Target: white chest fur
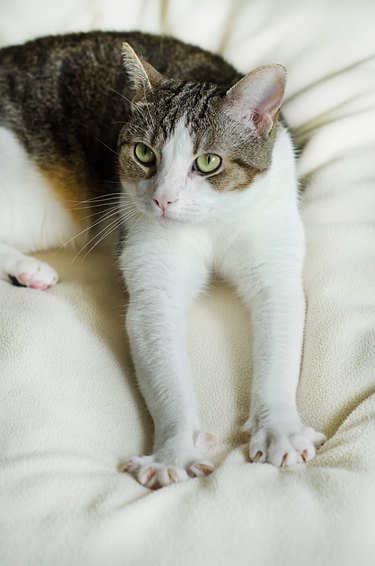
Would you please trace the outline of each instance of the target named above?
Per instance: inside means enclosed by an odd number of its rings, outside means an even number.
[[[243,191],[218,194],[200,191],[200,200],[211,197],[210,208],[216,215],[207,215],[204,221],[188,224],[176,230],[165,230],[158,217],[144,214],[128,223],[128,239],[121,258],[121,264],[130,295],[127,317],[127,327],[139,383],[155,424],[154,455],[140,458],[136,457],[128,462],[127,469],[136,473],[139,481],[150,487],[186,479],[192,475],[206,475],[212,471],[212,466],[200,449],[198,439],[203,436],[191,383],[191,372],[185,345],[186,328],[183,314],[207,281],[211,270],[216,268],[233,284],[250,313],[253,331],[251,415],[245,428],[252,433],[249,449],[250,459],[283,466],[305,461],[314,456],[316,447],[324,440],[324,436],[305,426],[301,421],[296,408],[295,396],[300,364],[304,318],[304,300],[302,284],[302,271],[304,252],[303,228],[298,212],[293,149],[289,135],[284,128],[280,128],[275,142],[272,164],[267,174]],[[189,186],[180,182],[181,194],[167,195],[182,215],[199,217],[199,202],[195,201],[194,186],[190,190],[190,202],[187,201]],[[172,155],[170,169],[176,161],[171,150],[166,156]],[[184,193],[186,199],[183,208],[179,197]],[[207,211],[207,199],[201,209]],[[163,185],[166,192],[170,187]]]

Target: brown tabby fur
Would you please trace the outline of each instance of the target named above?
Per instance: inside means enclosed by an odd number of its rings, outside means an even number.
[[[117,151],[119,133],[129,117],[131,99],[133,95],[129,79],[122,66],[121,49],[124,41],[129,42],[137,53],[146,59],[164,76],[188,81],[212,83],[223,92],[242,77],[220,57],[174,39],[135,32],[92,32],[45,37],[17,46],[6,47],[0,50],[0,126],[5,126],[14,132],[56,193],[69,206],[71,202],[118,190]]]

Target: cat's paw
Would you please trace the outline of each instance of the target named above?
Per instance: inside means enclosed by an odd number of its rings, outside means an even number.
[[[21,256],[14,260],[13,264],[9,270],[10,277],[15,279],[20,285],[39,290],[45,290],[54,285],[58,282],[58,276],[54,269],[49,266],[49,265],[34,258],[26,256]]]
[[[249,420],[243,429],[250,434],[249,452],[250,462],[266,462],[280,467],[293,465],[299,463],[305,463],[314,457],[318,448],[326,441],[326,437],[321,433],[298,422],[294,424],[276,426],[270,427],[263,426],[260,423],[256,424],[253,420]]]
[[[155,456],[134,457],[130,458],[125,464],[121,466],[120,471],[130,473],[145,487],[155,490],[169,485],[187,480],[191,478],[207,476],[213,472],[213,465],[210,461],[205,459],[193,461],[185,467],[178,466],[172,463],[160,462],[155,461]]]
[[[192,478],[208,476],[213,472],[214,468],[212,463],[202,455],[201,450],[206,448],[213,440],[213,436],[209,434],[201,433],[195,442],[195,450],[190,450],[185,453],[176,450],[175,454],[169,450],[163,452],[163,449],[155,454],[140,457],[134,456],[120,466],[119,471],[131,473],[138,481],[141,485],[154,490],[176,483],[188,480]]]

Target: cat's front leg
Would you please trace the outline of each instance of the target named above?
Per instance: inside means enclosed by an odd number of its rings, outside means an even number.
[[[268,462],[277,466],[291,465],[308,461],[315,456],[316,450],[325,440],[324,436],[304,424],[301,420],[296,407],[296,395],[300,366],[304,320],[304,296],[301,279],[295,273],[295,281],[285,273],[285,278],[274,275],[264,287],[251,301],[251,315],[253,331],[253,380],[251,398],[250,417],[244,428],[250,433],[249,455],[252,462]]]
[[[202,433],[193,388],[186,344],[186,310],[207,280],[208,271],[201,256],[187,245],[180,236],[165,232],[149,238],[144,234],[141,241],[128,241],[122,254],[121,263],[130,297],[127,315],[127,330],[139,385],[154,422],[155,433],[152,455],[131,458],[124,466],[124,471],[129,471],[145,486],[153,489],[193,477],[207,475],[214,469],[205,454],[210,435]]]
[[[241,264],[241,270],[232,272],[236,285],[244,301],[248,307],[251,318],[253,337],[253,372],[251,396],[250,416],[244,428],[250,433],[249,453],[251,462],[266,462],[279,466],[289,465],[305,462],[315,456],[316,450],[325,440],[324,435],[307,426],[301,421],[296,404],[296,392],[300,369],[304,322],[305,304],[302,280],[302,250],[295,249],[291,251],[286,243],[284,247],[280,242],[270,242],[254,247]]]

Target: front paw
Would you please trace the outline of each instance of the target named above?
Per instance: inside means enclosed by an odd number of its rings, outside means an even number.
[[[138,481],[143,486],[154,490],[192,478],[206,476],[210,475],[213,471],[213,464],[208,460],[200,459],[193,461],[185,467],[175,465],[174,463],[161,462],[157,462],[154,454],[150,456],[136,457],[130,458],[120,469],[120,471],[131,473]]]
[[[326,437],[321,433],[298,422],[286,425],[285,424],[275,425],[271,427],[249,420],[244,427],[250,434],[249,453],[251,462],[266,462],[280,467],[293,465],[299,463],[305,463],[314,457],[318,448],[326,441]]]
[[[206,459],[202,453],[205,444],[209,444],[213,439],[212,435],[200,433],[193,444],[187,449],[181,449],[181,446],[176,446],[175,450],[171,449],[171,442],[168,443],[168,449],[162,449],[154,454],[140,457],[134,456],[120,466],[120,471],[131,473],[138,481],[141,485],[154,490],[193,478],[207,476],[213,472],[214,468],[210,460]]]

